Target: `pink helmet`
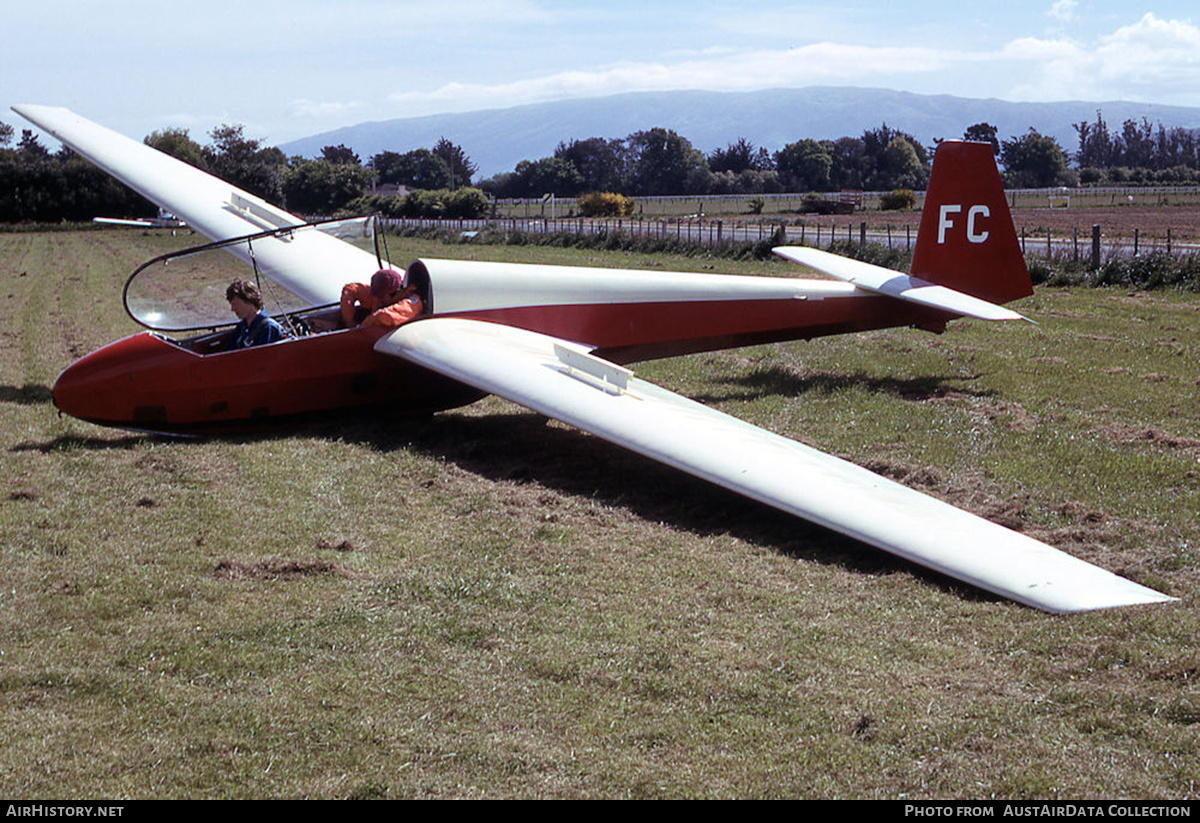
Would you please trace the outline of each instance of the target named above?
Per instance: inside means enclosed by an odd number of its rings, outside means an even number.
[[[370,292],[372,296],[381,297],[388,295],[400,289],[402,285],[402,277],[398,272],[392,269],[381,269],[372,276],[370,287]]]

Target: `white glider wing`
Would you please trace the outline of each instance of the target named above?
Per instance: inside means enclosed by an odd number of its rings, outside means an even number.
[[[302,225],[305,221],[199,169],[88,120],[64,108],[35,105],[17,105],[13,110],[157,205],[175,215],[204,236],[219,241],[284,227]],[[345,282],[366,281],[379,268],[374,254],[310,229],[284,238],[266,238],[254,243],[254,256],[260,270],[300,297],[317,304],[337,302]],[[235,246],[228,250],[246,259]]]
[[[802,264],[836,279],[849,282],[861,289],[953,313],[985,320],[1018,320],[1027,319],[1018,313],[960,291],[871,264],[811,248],[786,246],[773,248],[773,252],[782,257]]]
[[[1072,612],[1173,599],[1010,530],[792,440],[768,432],[636,378],[627,370],[591,355],[584,346],[503,325],[467,319],[433,317],[412,322],[379,339],[376,348],[580,428],[639,453],[986,590],[1050,612]]]

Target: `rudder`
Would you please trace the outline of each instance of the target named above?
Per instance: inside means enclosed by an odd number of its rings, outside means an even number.
[[[1031,282],[1018,242],[991,144],[946,140],[939,146],[933,163],[910,273],[914,276],[996,303],[1005,303],[1033,294]]]

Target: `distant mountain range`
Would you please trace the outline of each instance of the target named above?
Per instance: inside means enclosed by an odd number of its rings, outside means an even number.
[[[1022,135],[1032,128],[1056,138],[1068,153],[1079,148],[1073,123],[1094,120],[1099,109],[1111,128],[1118,129],[1125,120],[1142,118],[1171,127],[1200,128],[1200,109],[1119,101],[1095,102],[1014,103],[995,99],[973,99],[942,95],[923,95],[889,90],[836,87],[810,87],[738,93],[694,91],[639,93],[518,106],[511,108],[368,122],[296,140],[279,146],[287,155],[318,156],[323,146],[345,144],[365,160],[384,150],[402,152],[434,145],[442,136],[460,145],[479,168],[478,180],[513,169],[521,159],[535,160],[552,154],[559,142],[593,137],[622,138],[635,131],[658,127],[673,129],[707,154],[742,137],[773,152],[801,138],[829,139],[855,135],[885,123],[932,145],[936,138],[959,138],[967,127],[984,121],[997,126],[1001,139]]]

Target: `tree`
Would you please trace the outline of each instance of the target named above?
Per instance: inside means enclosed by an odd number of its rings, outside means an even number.
[[[50,153],[45,147],[41,145],[36,135],[29,129],[23,129],[21,139],[18,144],[17,150],[24,162],[34,162],[49,158]]]
[[[1140,124],[1131,119],[1124,121],[1121,136],[1121,141],[1123,145],[1123,155],[1121,165],[1137,168],[1156,168],[1153,133],[1153,128],[1148,119],[1143,118]]]
[[[1067,169],[1067,156],[1054,138],[1041,134],[1031,127],[1029,132],[1021,137],[1003,141],[1001,149],[1001,160],[1005,167],[1009,184],[1018,187],[1047,187],[1056,185]]]
[[[161,130],[155,130],[142,141],[147,145],[155,149],[203,170],[207,170],[207,164],[203,147],[189,136],[189,130],[184,128],[168,128]]]
[[[886,146],[879,159],[875,189],[882,190],[909,189],[919,189],[924,187],[928,173],[926,165],[922,163],[912,142],[904,136],[896,136]]]
[[[322,159],[328,162],[341,165],[346,165],[361,166],[361,160],[355,152],[343,144],[335,146],[325,146],[321,148]]]
[[[578,171],[582,178],[581,191],[622,191],[629,185],[628,160],[628,151],[624,140],[600,138],[596,137],[583,140],[573,140],[568,143],[559,143],[554,156],[567,161]]]
[[[488,187],[499,197],[513,198],[522,197],[536,197],[549,193],[566,196],[574,196],[584,191],[584,178],[574,166],[564,158],[553,156],[533,161],[523,160],[518,163],[513,173],[492,178]]]
[[[371,163],[381,182],[399,185],[412,189],[433,189],[450,188],[450,169],[443,160],[427,149],[418,149],[402,154],[389,151],[381,152],[373,157]]]
[[[757,148],[750,142],[744,138],[739,138],[736,142],[728,144],[725,149],[716,149],[708,156],[707,160],[709,169],[714,172],[732,172],[736,174],[749,170],[758,171],[768,171],[774,168],[774,163],[765,148]]]
[[[1081,168],[1093,167],[1098,168],[1108,168],[1112,166],[1117,153],[1114,149],[1114,145],[1106,123],[1098,109],[1095,123],[1081,122],[1073,125],[1079,140],[1079,149],[1076,155],[1076,161]]]
[[[993,154],[998,156],[1000,152],[1000,143],[998,137],[998,131],[997,127],[986,122],[982,122],[968,127],[964,132],[963,139],[969,141],[990,143],[993,148]]]
[[[830,175],[831,189],[862,189],[870,165],[863,139],[848,137],[843,137],[833,142],[830,154],[833,160],[833,165]]]
[[[478,168],[469,158],[461,147],[442,136],[432,149],[433,154],[444,162],[450,171],[451,178],[450,189],[471,185],[471,180]]]
[[[803,139],[785,146],[776,153],[774,159],[776,168],[785,187],[794,191],[824,191],[830,188],[833,165],[832,144],[809,139]]]
[[[351,201],[365,193],[370,185],[370,172],[357,164],[320,160],[302,160],[287,170],[284,180],[287,209],[304,214],[328,216],[343,211]]]
[[[634,194],[659,195],[696,193],[697,181],[703,177],[699,173],[708,171],[703,154],[694,148],[690,142],[672,130],[660,128],[632,133],[627,139],[632,158]]]
[[[890,190],[898,188],[923,188],[928,175],[929,161],[928,153],[918,139],[909,134],[892,128],[885,123],[878,128],[865,131],[861,139],[862,151],[859,170],[862,177],[862,185],[855,187],[876,190]]]
[[[150,203],[66,147],[52,154],[41,145],[30,130],[23,133],[19,148],[0,148],[0,222],[31,221],[35,222],[88,221],[98,215],[137,216],[155,214],[155,209]]]
[[[276,148],[262,149],[258,140],[245,138],[243,125],[223,124],[209,132],[213,143],[205,149],[205,156],[209,171],[224,180],[276,204],[283,201],[282,175],[285,159],[281,151]]]

